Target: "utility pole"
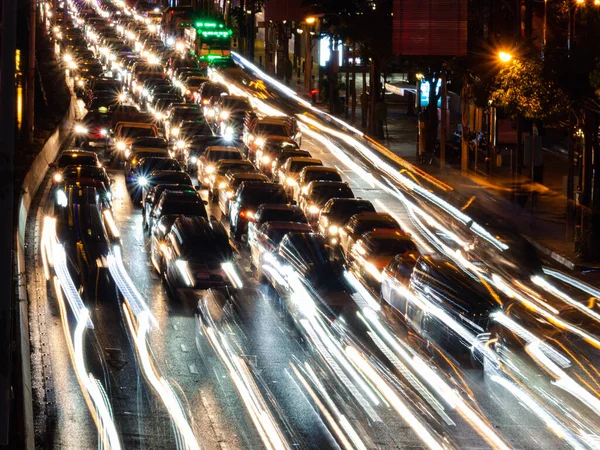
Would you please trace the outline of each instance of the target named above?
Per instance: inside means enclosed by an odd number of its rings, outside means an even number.
[[[467,176],[469,167],[469,154],[468,150],[470,113],[469,108],[469,83],[468,76],[466,73],[463,77],[463,83],[461,91],[462,134],[461,145],[461,173],[463,176]]]
[[[27,139],[27,143],[31,144],[33,142],[34,128],[34,109],[35,87],[35,74],[36,52],[36,0],[30,0],[29,27],[28,71],[27,84],[27,91],[26,108],[27,114],[26,118],[27,128],[26,133]]]
[[[14,174],[15,118],[15,88],[14,84],[15,68],[17,1],[2,1],[2,27],[0,57],[0,119],[4,132],[0,134],[0,208],[3,212],[3,218],[0,222],[0,273],[3,278],[0,284],[0,440],[0,446],[9,446],[9,432],[11,401],[12,341],[12,303],[14,287],[13,282],[13,265],[14,223],[13,219],[14,199]]]

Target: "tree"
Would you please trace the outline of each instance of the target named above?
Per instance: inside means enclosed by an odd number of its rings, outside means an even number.
[[[513,60],[503,66],[496,78],[496,88],[492,90],[491,99],[495,106],[504,110],[512,117],[520,116],[527,119],[536,120],[548,120],[555,119],[568,113],[570,102],[563,90],[558,87],[554,82],[544,75],[542,64],[538,59],[530,58],[522,58]]]

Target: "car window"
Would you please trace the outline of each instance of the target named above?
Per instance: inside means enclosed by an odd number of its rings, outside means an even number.
[[[207,160],[210,162],[214,162],[225,159],[242,159],[241,155],[240,155],[239,151],[228,151],[214,150],[210,150],[207,155]]]

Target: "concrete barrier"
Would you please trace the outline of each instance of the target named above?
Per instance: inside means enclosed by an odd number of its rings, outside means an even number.
[[[35,441],[33,421],[33,409],[30,358],[30,345],[27,285],[25,262],[25,237],[27,222],[31,204],[49,168],[48,164],[54,161],[60,149],[68,137],[79,110],[76,97],[72,95],[69,109],[61,123],[52,134],[34,160],[24,179],[18,203],[18,225],[15,235],[15,265],[17,277],[18,289],[17,293],[19,303],[18,312],[19,316],[20,350],[23,396],[24,429],[24,449],[29,450],[35,450]]]

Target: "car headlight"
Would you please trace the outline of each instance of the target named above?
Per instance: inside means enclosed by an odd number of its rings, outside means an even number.
[[[138,179],[138,184],[143,187],[144,185],[145,187],[148,183],[148,181],[146,177],[142,176],[141,175]]]
[[[177,127],[172,127],[170,131],[173,136],[178,136],[179,132],[179,128]]]
[[[155,112],[155,118],[158,120],[162,120],[162,119],[164,116],[162,112]]]
[[[125,156],[125,158],[129,158],[129,157],[131,153],[132,152],[128,149],[127,149],[124,154]]]
[[[118,141],[116,145],[117,150],[118,150],[122,151],[126,149],[126,145],[125,142],[121,141]]]
[[[215,167],[213,166],[206,166],[205,168],[205,172],[208,174],[210,174],[214,172],[215,171]]]
[[[262,157],[262,162],[265,164],[269,164],[271,162],[271,158],[267,155],[266,155]]]
[[[85,127],[81,125],[76,125],[75,128],[75,133],[80,134],[84,134],[88,132],[88,129]]]
[[[196,164],[198,160],[198,159],[196,156],[192,156],[190,159],[190,161],[192,164]]]
[[[320,208],[315,205],[310,205],[309,210],[308,208],[309,213],[315,215],[319,213],[320,212]]]
[[[84,85],[85,84],[83,80],[78,80],[77,84],[79,87],[83,87]]]
[[[63,190],[59,189],[56,193],[56,200],[58,205],[62,207],[66,207],[68,204],[68,199],[65,192]]]
[[[53,178],[54,178],[55,183],[56,182],[61,182],[63,179],[63,177],[61,173],[56,173]]]
[[[229,118],[229,113],[226,111],[222,111],[219,116],[221,120],[225,120]]]
[[[108,132],[108,130],[106,129],[102,129],[101,128],[100,133],[103,136],[107,136]]]
[[[334,235],[338,234],[339,229],[338,226],[334,225],[331,225],[329,228],[329,234]]]
[[[188,287],[190,287],[194,286],[194,280],[190,271],[188,265],[187,261],[181,260],[175,260],[175,264],[184,281]]]
[[[308,192],[308,186],[303,186],[301,190],[303,194],[307,194]]]
[[[214,117],[215,115],[215,111],[212,109],[208,109],[208,107],[205,113],[206,116],[209,117]]]
[[[135,90],[139,92],[142,92],[143,90],[143,86],[141,84],[137,84],[135,87]]]
[[[177,148],[181,149],[185,148],[186,145],[184,141],[182,140],[178,140],[176,144]]]
[[[219,189],[223,189],[228,185],[224,182],[220,182],[218,187]]]
[[[259,138],[256,139],[255,142],[257,146],[261,147],[265,144],[265,140],[264,139],[259,137]]]
[[[289,176],[286,180],[286,184],[289,186],[294,187],[292,186],[297,186],[297,183],[295,179],[290,177]]]

